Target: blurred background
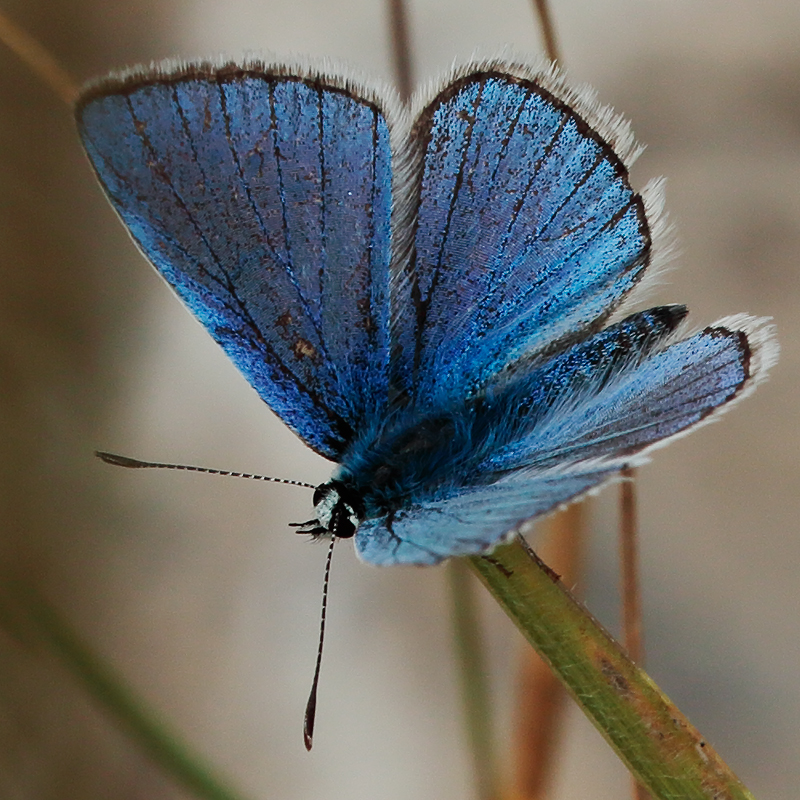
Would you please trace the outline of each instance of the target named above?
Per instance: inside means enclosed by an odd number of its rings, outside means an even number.
[[[330,468],[284,429],[136,251],[102,196],[80,149],[68,109],[8,51],[0,47],[0,553],[3,577],[31,581],[187,740],[253,798],[470,798],[472,781],[463,735],[443,569],[374,569],[358,563],[348,545],[340,546],[333,568],[330,617],[313,755],[301,746],[302,715],[314,662],[325,550],[291,534],[287,523],[309,518],[310,498],[304,490],[192,476],[115,470],[94,460],[93,449],[322,482]],[[798,417],[800,390],[800,5],[788,0],[597,0],[552,0],[552,12],[571,77],[595,85],[601,99],[625,114],[648,149],[633,169],[634,186],[666,174],[668,207],[679,232],[681,255],[652,297],[657,302],[686,302],[697,326],[741,310],[776,318],[783,353],[770,382],[721,421],[666,449],[639,476],[648,671],[715,746],[758,798],[790,800],[800,784],[800,576]],[[334,56],[391,80],[386,8],[377,0],[2,0],[2,11],[33,34],[79,79],[164,56],[258,53]],[[60,663],[21,638],[0,631],[0,795],[10,798],[187,798],[84,693]],[[540,55],[541,37],[526,0],[412,0],[409,5],[416,78],[423,81],[478,49],[491,53],[508,44],[519,54]],[[571,709],[553,797],[604,800],[629,796],[628,774],[579,712]],[[614,489],[591,503],[591,549],[579,588],[597,616],[614,631],[618,614]],[[521,640],[498,608],[483,604],[501,737],[506,742]]]

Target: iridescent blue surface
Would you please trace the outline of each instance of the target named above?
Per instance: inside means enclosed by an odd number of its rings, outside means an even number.
[[[531,349],[544,348],[562,337],[572,337],[608,316],[641,275],[647,261],[650,241],[640,197],[628,186],[626,171],[617,156],[565,106],[557,105],[535,85],[513,83],[499,74],[477,80],[472,76],[450,86],[421,115],[416,128],[424,150],[414,253],[407,268],[408,280],[399,299],[397,379],[420,406],[436,406],[469,395],[510,360]]]
[[[197,65],[112,78],[87,90],[77,108],[80,133],[102,185],[141,249],[216,339],[266,403],[314,450],[339,464],[317,513],[324,518],[314,530],[352,536],[337,520],[355,514],[357,553],[372,564],[434,563],[448,556],[486,551],[521,520],[545,513],[607,480],[652,445],[692,427],[742,391],[751,379],[753,345],[746,332],[721,323],[680,341],[666,341],[686,314],[683,306],[657,307],[602,328],[651,261],[651,234],[642,199],[629,185],[626,166],[606,141],[544,79],[507,72],[495,65],[465,70],[426,104],[408,133],[391,124],[399,116],[391,101],[341,78],[254,64],[245,67]]]
[[[388,397],[389,229],[391,168],[387,125],[376,108],[341,93],[295,80],[271,81],[241,73],[235,79],[166,81],[95,99],[84,107],[80,122],[86,149],[114,205],[140,247],[223,348],[260,395],[311,447],[329,458],[339,458],[363,419],[384,413]]]

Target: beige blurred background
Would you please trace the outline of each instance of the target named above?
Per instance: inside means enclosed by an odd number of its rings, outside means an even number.
[[[0,495],[2,576],[20,575],[37,584],[98,650],[205,755],[253,798],[434,798],[447,800],[474,796],[462,735],[443,570],[375,569],[359,564],[347,544],[336,555],[315,748],[309,756],[301,745],[302,712],[314,663],[324,550],[290,533],[286,523],[308,518],[311,499],[302,490],[188,476],[115,471],[92,458],[93,448],[322,482],[329,468],[285,431],[137,253],[99,192],[79,147],[68,110],[7,51],[0,47]],[[800,5],[788,0],[597,0],[553,0],[553,11],[568,70],[629,118],[648,149],[634,169],[637,187],[656,174],[668,175],[668,208],[679,229],[682,255],[653,300],[689,303],[696,325],[739,311],[775,316],[783,350],[772,380],[722,421],[659,453],[640,478],[648,660],[651,673],[761,799],[791,800],[800,784],[800,576],[798,416],[800,385]],[[390,78],[385,8],[379,0],[2,0],[2,10],[31,31],[81,80],[115,67],[172,55],[240,54],[246,51],[335,56]],[[56,663],[0,631],[0,795],[11,799],[190,798],[143,755]],[[525,0],[417,0],[409,5],[417,78],[424,79],[474,51],[510,45],[519,53],[538,55],[541,40]],[[573,711],[553,797],[607,800],[628,796],[628,776],[599,736]],[[591,607],[613,630],[617,613],[614,491],[594,503],[591,554],[582,589]],[[506,730],[520,640],[502,615],[486,603],[498,714]]]

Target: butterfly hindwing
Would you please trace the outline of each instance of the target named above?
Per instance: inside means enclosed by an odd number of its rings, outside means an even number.
[[[470,466],[471,485],[456,485],[444,474],[432,479],[430,489],[398,503],[397,508],[364,522],[355,536],[360,557],[375,564],[434,563],[449,555],[475,553],[490,549],[507,531],[527,519],[547,513],[613,478],[622,467],[643,462],[647,451],[709,419],[716,410],[743,395],[759,380],[775,354],[763,321],[742,317],[723,322],[666,346],[658,344],[683,315],[668,308],[644,311],[591,337],[526,374],[516,374],[483,403],[476,404],[470,429],[474,437],[474,459]]]
[[[454,555],[471,555],[489,550],[506,534],[513,531],[523,522],[533,516],[546,513],[572,497],[579,496],[592,487],[610,479],[615,475],[614,470],[601,469],[585,474],[572,475],[557,471],[543,474],[524,481],[487,485],[462,492],[444,500],[434,499],[408,505],[385,517],[364,520],[358,530],[355,541],[356,552],[363,561],[381,566],[404,564],[434,564]]]
[[[600,371],[576,392],[566,380],[562,390],[553,393],[548,407],[528,430],[518,426],[516,437],[498,445],[484,463],[482,468],[491,472],[575,467],[580,464],[613,459],[621,466],[647,447],[671,438],[703,421],[717,408],[736,398],[751,381],[752,345],[744,331],[718,324],[654,352],[643,359],[633,358],[609,376]],[[544,367],[535,383],[547,382],[554,371]],[[512,401],[522,394],[517,386],[512,393]],[[507,401],[499,403],[499,409],[508,408]],[[758,332],[758,323],[749,322]]]
[[[496,372],[522,354],[546,349],[564,338],[575,340],[598,328],[640,278],[648,262],[651,242],[642,199],[630,188],[625,164],[609,145],[565,102],[534,80],[488,69],[470,72],[445,87],[420,113],[412,131],[409,147],[419,149],[419,176],[411,191],[416,220],[408,261],[393,309],[399,357],[395,369],[400,384],[419,406],[436,406],[471,394]]]
[[[272,409],[315,450],[330,459],[339,457],[364,419],[382,413],[388,397],[391,164],[388,125],[379,105],[321,77],[303,77],[257,67],[195,65],[166,74],[150,73],[109,80],[87,91],[78,107],[79,129],[91,161],[108,194],[137,243]]]

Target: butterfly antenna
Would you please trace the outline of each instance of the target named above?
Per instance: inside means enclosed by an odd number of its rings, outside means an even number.
[[[143,461],[120,455],[102,451],[96,451],[95,455],[106,463],[116,466],[134,469],[156,469],[177,470],[218,475],[229,477],[240,478],[284,484],[311,489],[316,489],[314,485],[305,482],[247,473],[223,470],[189,465]]]
[[[304,715],[304,741],[306,749],[310,751],[312,747],[316,710],[317,692],[321,666],[326,621],[329,581],[333,550],[337,537],[333,535],[328,551],[324,575],[320,627],[318,650],[313,680]]]

